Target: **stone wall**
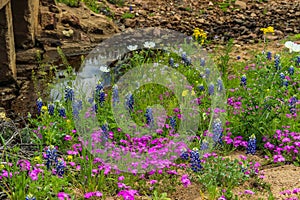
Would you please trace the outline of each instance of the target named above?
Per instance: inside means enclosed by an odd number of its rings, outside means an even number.
[[[15,42],[16,47],[19,48],[27,49],[33,47],[35,44],[35,36],[37,32],[38,22],[39,4],[39,0],[11,0],[13,17],[14,34]]]
[[[6,3],[5,5],[3,1],[1,1],[2,5],[2,8],[0,8],[0,60],[0,86],[7,83],[12,82],[16,77],[16,57],[15,53],[13,32],[12,19],[11,6],[10,2],[4,2]]]

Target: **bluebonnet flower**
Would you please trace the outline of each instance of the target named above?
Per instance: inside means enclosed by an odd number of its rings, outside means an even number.
[[[281,72],[279,75],[282,80],[286,78],[285,77],[284,73]]]
[[[131,4],[129,7],[129,11],[132,12],[133,12],[133,8]]]
[[[32,194],[28,194],[25,199],[26,200],[36,200],[36,199]]]
[[[274,61],[276,70],[280,70],[281,69],[280,56],[279,54],[276,54],[274,58],[276,60]]]
[[[221,79],[219,77],[217,81],[218,85],[218,88],[217,88],[220,93],[222,91],[224,87],[223,88],[223,83]]]
[[[205,89],[203,85],[204,84],[200,84],[199,86],[198,84],[198,88],[200,91],[204,91]]]
[[[209,147],[209,143],[204,139],[201,144],[200,149],[203,150],[207,150]]]
[[[153,127],[154,120],[153,115],[152,108],[147,108],[146,111],[145,115],[146,119],[146,122],[148,126]]]
[[[78,118],[80,110],[82,109],[82,101],[80,100],[78,101],[74,101],[72,105],[73,111],[73,116],[76,118]]]
[[[287,87],[288,85],[288,80],[287,79],[283,79],[282,84],[282,85]]]
[[[187,60],[187,58],[186,51],[185,53],[184,51],[181,55],[182,60],[185,64]]]
[[[269,50],[269,52],[267,52],[267,59],[270,60],[272,59],[272,54]]]
[[[201,166],[201,162],[199,153],[197,148],[195,148],[191,151],[190,155],[190,159],[191,169],[195,172],[199,172],[203,167]]]
[[[134,101],[133,95],[130,93],[126,96],[126,105],[125,105],[127,109],[131,112],[133,111]]]
[[[170,66],[173,67],[174,67],[174,59],[172,58],[170,58],[169,61]]]
[[[189,157],[189,153],[186,149],[182,149],[182,151],[180,155],[180,158],[184,160],[188,160],[190,156]]]
[[[65,165],[65,163],[63,159],[59,159],[56,166],[56,174],[60,177],[62,177],[64,173]]]
[[[66,102],[71,101],[75,100],[74,99],[74,90],[69,86],[68,85],[65,89],[65,100]]]
[[[59,116],[64,117],[66,117],[66,111],[64,107],[62,105],[58,110]]]
[[[46,165],[48,170],[50,169],[50,166],[55,165],[56,165],[58,161],[57,156],[57,149],[52,145],[50,145],[46,150],[46,158],[45,156],[46,161]]]
[[[97,85],[96,84],[95,96],[95,100],[97,104],[98,104],[98,103],[102,106],[105,100],[105,94],[103,88],[104,90],[103,83],[99,81]]]
[[[206,78],[208,79],[210,74],[210,69],[208,68],[205,69]]]
[[[237,56],[237,60],[240,60],[241,58],[241,56]]]
[[[43,102],[41,98],[38,98],[36,102],[38,113],[41,113],[42,105],[43,107]]]
[[[248,144],[247,146],[247,150],[246,154],[250,154],[254,155],[256,152],[256,138],[254,134],[252,134],[249,138]]]
[[[290,66],[288,70],[289,74],[292,75],[294,74],[294,67],[292,66]]]
[[[220,143],[218,144],[222,144],[222,138],[223,132],[222,121],[218,118],[214,120],[212,124],[213,140],[215,144]]]
[[[55,107],[56,106],[52,103],[48,104],[48,111],[49,115],[54,115]]]
[[[108,124],[105,122],[101,127],[102,133],[101,138],[103,146],[108,140],[109,133],[108,130],[109,132]]]
[[[300,66],[300,55],[296,57],[295,62],[296,66]]]
[[[113,87],[113,95],[112,93],[113,99],[113,106],[114,106],[121,101],[119,99],[119,94],[118,87],[119,86],[115,85]]]
[[[173,130],[175,130],[176,124],[177,124],[176,119],[174,116],[170,118],[170,124]]]
[[[246,75],[243,75],[241,78],[240,85],[245,87],[247,84],[247,79]]]
[[[297,100],[296,96],[294,96],[290,98],[289,101],[289,107],[290,113],[295,114],[296,112],[296,103],[298,102],[298,98]]]
[[[190,66],[192,63],[190,56],[189,58],[188,56],[185,62],[185,65],[188,66]]]
[[[206,63],[205,59],[203,58],[201,58],[200,61],[200,66],[204,67]]]
[[[213,95],[214,93],[214,84],[212,83],[210,83],[208,87],[208,93],[209,95]]]

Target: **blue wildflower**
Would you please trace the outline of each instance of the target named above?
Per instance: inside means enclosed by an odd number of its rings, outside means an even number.
[[[113,87],[113,95],[112,93],[113,99],[113,106],[114,106],[121,101],[119,99],[119,94],[118,87],[119,86],[115,85]]]
[[[185,65],[188,66],[190,66],[192,63],[192,61],[190,57],[187,57],[186,62],[185,60]]]
[[[185,53],[184,51],[181,55],[182,60],[185,64],[187,60],[187,58],[186,51]]]
[[[240,86],[241,86],[245,87],[247,84],[247,79],[246,75],[244,75],[241,77]]]
[[[204,139],[201,144],[200,149],[203,150],[207,150],[209,147],[209,143]]]
[[[276,54],[274,58],[275,60],[274,61],[276,70],[280,70],[281,69],[280,56],[281,55]]]
[[[82,101],[80,100],[78,101],[74,101],[72,105],[73,111],[73,116],[76,118],[78,118],[80,110],[82,110]]]
[[[182,151],[180,155],[180,158],[184,160],[188,160],[190,156],[189,157],[189,153],[186,149],[182,149]]]
[[[152,108],[147,108],[146,111],[145,115],[146,119],[146,124],[151,127],[153,127],[154,123],[153,112],[152,113]]]
[[[219,77],[217,81],[218,85],[218,88],[217,88],[220,93],[223,89],[224,88],[222,80],[221,80]]]
[[[64,107],[62,105],[58,110],[59,116],[64,117],[66,117],[66,111]]]
[[[126,96],[126,105],[125,105],[127,109],[131,112],[133,111],[134,101],[133,95],[130,93]]]
[[[95,95],[95,100],[98,105],[98,103],[102,106],[105,100],[105,94],[103,89],[104,89],[103,83],[99,81],[98,82],[97,86],[96,84]]]
[[[101,127],[102,133],[101,138],[103,146],[108,140],[109,132],[109,128],[107,123],[105,122]]]
[[[197,88],[201,91],[204,91],[205,89],[202,83],[200,86],[199,84]]]
[[[195,172],[199,172],[203,167],[201,166],[201,162],[199,153],[197,148],[195,148],[191,151],[190,155],[190,159],[191,169]]]
[[[288,80],[287,79],[283,79],[282,84],[282,85],[287,87],[288,85]]]
[[[50,145],[46,150],[46,157],[45,155],[47,169],[49,170],[50,168],[50,166],[55,165],[56,165],[58,161],[57,156],[57,149],[52,145]]]
[[[256,152],[256,138],[254,134],[252,134],[249,139],[247,147],[247,150],[246,154],[250,154],[254,155]]]
[[[204,67],[206,63],[205,59],[203,58],[201,58],[200,61],[200,66]]]
[[[294,96],[290,98],[289,101],[289,107],[290,113],[295,114],[296,112],[296,105],[298,101],[299,100],[295,97],[297,96]]]
[[[286,78],[285,77],[284,73],[281,72],[279,75],[282,80]]]
[[[52,103],[48,104],[48,111],[49,115],[54,115],[55,107],[56,106]]]
[[[210,74],[210,69],[208,68],[205,69],[206,78],[208,79]]]
[[[38,98],[36,102],[38,113],[41,113],[42,105],[43,107],[43,102],[41,98]]]
[[[217,143],[222,144],[222,136],[223,134],[222,121],[218,118],[214,120],[212,125],[213,139],[214,143],[217,144]]]
[[[208,89],[208,93],[209,95],[213,95],[214,93],[214,84],[212,83],[210,83]]]
[[[290,66],[288,70],[289,74],[292,75],[294,74],[294,70],[295,71],[293,66]]]
[[[267,59],[270,60],[272,59],[272,54],[269,50],[269,52],[267,52]]]
[[[237,56],[237,60],[240,60],[241,58],[241,56]]]
[[[174,59],[172,58],[170,58],[169,61],[170,66],[173,67],[174,67]]]
[[[65,165],[65,163],[63,159],[59,159],[58,163],[57,161],[56,170],[56,174],[60,177],[62,177],[64,173]]]
[[[296,57],[295,62],[296,66],[300,66],[300,55]]]
[[[174,116],[170,118],[170,124],[173,130],[175,130],[176,124],[177,124],[176,119]]]
[[[74,99],[74,90],[69,86],[68,85],[65,89],[65,100],[66,102],[71,101],[75,100]]]

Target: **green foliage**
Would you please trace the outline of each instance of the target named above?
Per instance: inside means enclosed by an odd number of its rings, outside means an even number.
[[[127,13],[122,14],[122,19],[134,18],[135,16],[135,14],[134,13],[130,13],[126,12]]]

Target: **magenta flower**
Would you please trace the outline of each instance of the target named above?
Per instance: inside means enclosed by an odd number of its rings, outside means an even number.
[[[59,192],[57,195],[58,199],[61,200],[71,200],[70,195],[64,192]]]
[[[152,185],[157,183],[157,180],[150,180],[150,184]]]
[[[119,182],[120,181],[123,181],[124,180],[124,176],[122,176],[118,177]]]
[[[67,134],[64,138],[64,140],[68,141],[72,140],[72,136],[68,135]]]
[[[29,171],[31,166],[30,162],[27,160],[20,160],[17,162],[17,166],[19,166],[21,171]]]
[[[182,174],[181,181],[184,186],[185,187],[186,187],[192,183],[190,181],[187,174],[184,174],[183,176]]]
[[[247,194],[251,195],[255,194],[253,191],[249,190],[245,190],[244,193]]]
[[[119,196],[123,196],[124,200],[134,200],[134,195],[138,193],[137,192],[136,190],[123,190],[119,192],[118,195]]]

